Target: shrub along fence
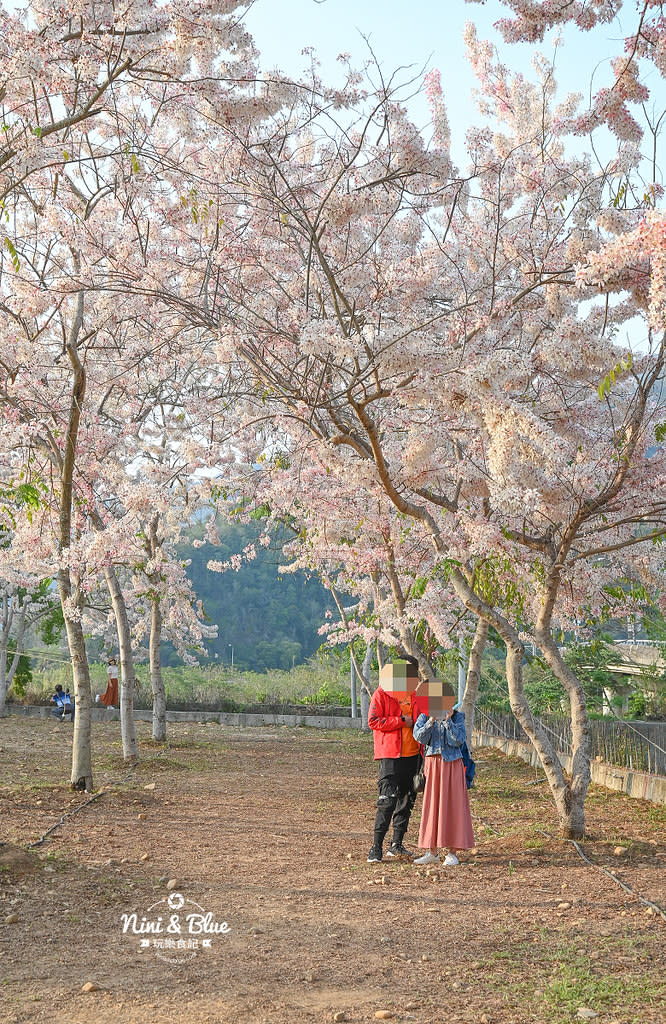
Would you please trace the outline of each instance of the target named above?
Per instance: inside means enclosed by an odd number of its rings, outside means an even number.
[[[591,756],[608,764],[657,775],[666,776],[666,722],[634,722],[599,720],[590,720]],[[477,708],[477,727],[486,733],[525,743],[529,741],[518,721],[513,716],[486,712],[481,708]],[[568,719],[558,716],[540,716],[539,720],[560,753],[569,755],[571,751],[571,724]]]

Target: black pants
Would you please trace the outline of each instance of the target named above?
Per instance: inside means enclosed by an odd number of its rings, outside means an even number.
[[[417,755],[394,759],[388,758],[381,758],[378,785],[379,795],[374,830],[374,843],[381,846],[392,821],[393,827],[393,841],[397,846],[401,843],[406,832],[416,797],[413,787],[413,777],[417,770],[419,758]]]

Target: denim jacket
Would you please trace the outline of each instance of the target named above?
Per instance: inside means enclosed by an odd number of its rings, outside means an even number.
[[[457,710],[449,720],[435,720],[432,725],[427,725],[428,717],[424,712],[418,716],[413,728],[414,739],[425,745],[425,756],[440,754],[443,761],[453,761],[462,758],[462,744],[466,741],[465,714]]]
[[[67,692],[57,691],[51,696],[51,702],[56,704],[59,708],[64,710],[67,705],[73,705],[74,701],[68,690]]]

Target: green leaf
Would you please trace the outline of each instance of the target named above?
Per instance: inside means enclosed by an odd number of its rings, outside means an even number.
[[[267,518],[270,514],[271,511],[269,503],[263,503],[262,505],[258,506],[250,512],[250,518],[254,520],[261,520]]]
[[[610,371],[601,381],[597,388],[599,400],[603,401],[606,395],[609,394],[620,376],[631,368],[632,364],[632,356],[629,352],[626,357],[616,364]]]
[[[5,237],[4,242],[5,246],[9,252],[12,264],[16,272],[18,272],[20,268],[20,261],[15,247],[13,243],[9,238]]]

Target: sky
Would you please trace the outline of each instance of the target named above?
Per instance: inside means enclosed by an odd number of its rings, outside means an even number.
[[[454,157],[461,152],[466,127],[480,122],[471,95],[474,84],[473,75],[465,60],[463,31],[466,21],[474,20],[480,38],[495,42],[500,48],[502,60],[511,67],[529,74],[533,47],[526,44],[507,46],[493,27],[494,21],[510,12],[497,0],[488,0],[482,5],[461,0],[336,0],[256,0],[245,21],[262,56],[262,64],[294,75],[306,68],[307,58],[301,54],[305,47],[313,47],[322,64],[321,75],[326,81],[337,72],[336,55],[347,51],[360,62],[368,56],[366,36],[386,75],[400,67],[412,66],[415,72],[426,66],[439,69],[451,126]],[[592,77],[597,85],[610,76],[609,57],[621,49],[621,27],[615,24],[602,32],[583,34],[568,28],[563,35],[564,46],[557,54],[556,76],[563,95],[571,91],[583,92],[588,97]],[[427,119],[426,105],[412,107],[412,116],[423,125]],[[538,47],[549,59],[554,53],[554,35]]]

